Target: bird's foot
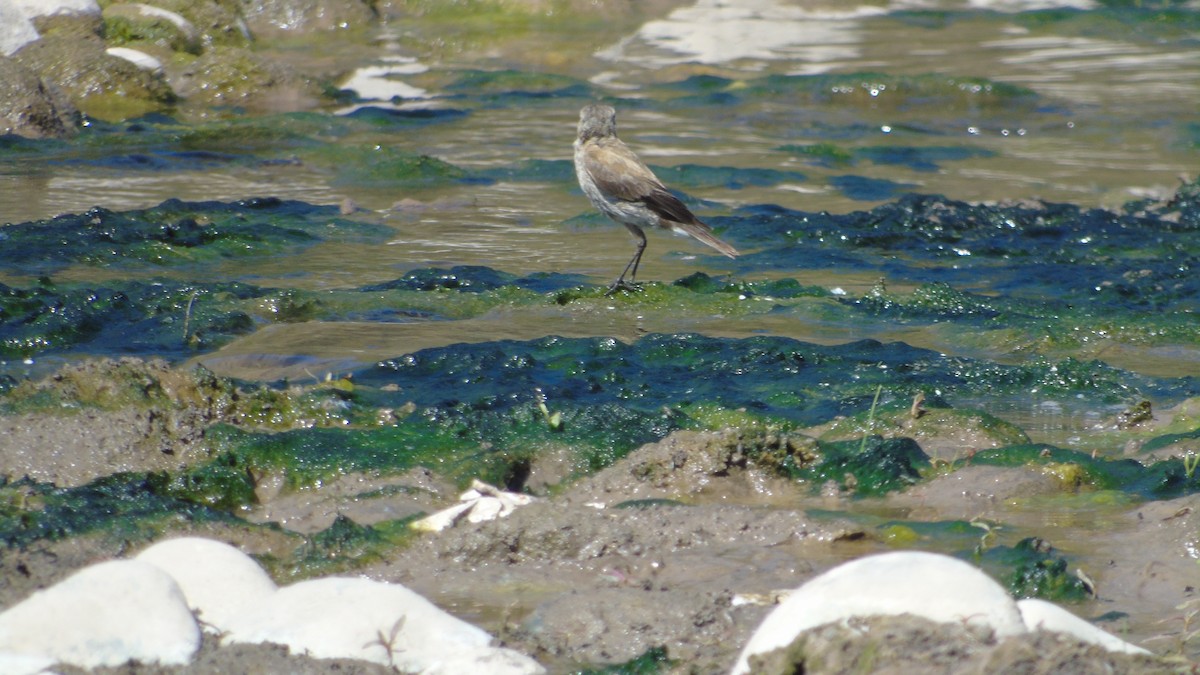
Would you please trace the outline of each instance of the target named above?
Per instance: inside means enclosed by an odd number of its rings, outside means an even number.
[[[611,284],[605,293],[605,297],[610,297],[619,292],[635,293],[642,290],[642,285],[638,283],[630,281],[626,281],[624,278],[620,278]]]

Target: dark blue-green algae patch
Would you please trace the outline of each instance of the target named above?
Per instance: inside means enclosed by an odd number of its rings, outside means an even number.
[[[238,336],[252,332],[259,323],[245,308],[251,302],[279,293],[233,282],[225,283],[194,284],[168,280],[114,282],[102,285],[71,283],[56,284],[46,277],[41,282],[27,287],[11,287],[0,283],[0,358],[25,359],[36,355],[84,350],[109,355],[134,354],[181,358],[192,353],[216,348]]]
[[[209,523],[234,524],[243,522],[229,511],[238,505],[238,498],[252,499],[253,489],[226,485],[220,490],[207,490],[208,495],[221,494],[220,499],[197,499],[198,493],[185,477],[157,473],[119,473],[98,479],[84,486],[65,488],[26,479],[11,480],[0,478],[0,543],[8,547],[25,547],[37,541],[51,541],[94,533],[100,533],[129,540],[147,539],[169,527]]]
[[[1194,273],[1200,254],[1200,182],[1182,185],[1172,198],[1161,202],[1146,200],[1129,203],[1120,210],[1084,209],[1074,205],[1039,202],[971,204],[934,195],[911,194],[872,209],[844,214],[808,213],[771,205],[740,207],[730,216],[710,219],[723,235],[746,249],[767,245],[770,250],[746,255],[741,262],[747,269],[837,269],[879,272],[892,282],[945,283],[958,288],[1033,299],[1044,298],[1125,309],[1195,311],[1200,290]]]
[[[8,225],[0,229],[0,269],[22,275],[50,274],[72,264],[131,270],[210,264],[228,259],[291,255],[328,239],[370,242],[382,240],[392,232],[387,227],[343,218],[336,207],[315,205],[304,202],[274,198],[256,198],[229,202],[188,202],[172,199],[151,208],[117,212],[98,207],[82,213],[68,214],[44,220]]]
[[[857,316],[840,318],[846,324],[930,325],[950,323],[966,343],[979,342],[983,333],[990,334],[1002,350],[1007,345],[1027,353],[1062,353],[1103,342],[1145,346],[1197,344],[1196,313],[1200,308],[1200,282],[1195,272],[1200,262],[1200,183],[1187,183],[1166,201],[1140,200],[1112,210],[1040,202],[970,204],[932,195],[911,194],[869,210],[845,214],[807,213],[773,205],[741,206],[731,215],[711,218],[716,231],[747,253],[732,265],[742,273],[769,270],[824,269],[880,275],[880,282],[864,296],[838,299]],[[777,311],[793,311],[784,304]]]

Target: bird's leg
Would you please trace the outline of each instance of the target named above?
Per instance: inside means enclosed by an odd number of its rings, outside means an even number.
[[[629,291],[637,291],[641,288],[635,281],[640,260],[647,245],[647,240],[643,231],[635,225],[626,223],[626,227],[633,233],[637,240],[635,253],[617,280],[610,285],[605,294],[606,296],[610,296],[620,290]],[[624,280],[628,273],[629,281]]]

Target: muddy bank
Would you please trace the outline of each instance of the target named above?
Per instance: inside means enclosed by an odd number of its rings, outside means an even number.
[[[890,495],[861,500],[833,481],[827,485],[781,478],[773,461],[815,453],[815,441],[802,433],[680,431],[635,450],[603,470],[572,480],[560,454],[546,453],[528,471],[539,499],[502,520],[458,526],[438,534],[396,536],[413,516],[455,503],[457,490],[435,470],[422,469],[392,476],[352,472],[326,485],[258,490],[255,505],[229,510],[230,519],[204,521],[182,512],[176,518],[134,518],[114,530],[44,538],[0,552],[0,608],[99,559],[128,556],[165,537],[186,533],[227,540],[264,561],[281,582],[318,574],[345,573],[403,583],[459,616],[494,633],[504,645],[532,655],[555,673],[649,658],[662,672],[723,673],[781,593],[848,559],[900,547],[958,552],[1006,584],[1027,571],[1011,559],[1015,537],[1032,531],[1053,539],[1079,499],[1066,496],[1061,480],[1031,465],[1008,467],[963,465]],[[1200,499],[1194,495],[1105,510],[1103,536],[1095,536],[1088,549],[1067,552],[1073,566],[1086,570],[1094,592],[1068,605],[1072,611],[1174,660],[1194,650],[1175,607],[1192,597],[1195,562],[1185,554],[1194,543]],[[818,630],[793,648],[809,672],[909,672],[915,668],[959,674],[1002,664],[1022,672],[1171,672],[1185,662],[1108,654],[1061,637],[1037,635],[998,641],[960,626],[939,626],[904,617],[871,622],[872,629]],[[2,418],[23,444],[62,439],[48,464],[86,463],[109,448],[114,436],[85,433],[106,423],[126,428],[131,412],[120,407],[58,418],[52,426],[28,413]],[[209,640],[197,661],[187,669],[134,666],[132,672],[201,672],[214,669],[380,673],[374,664],[313,661],[269,647],[217,647]],[[160,466],[163,428],[141,424],[122,442],[129,458],[139,446],[147,459],[140,470]],[[5,488],[8,517],[50,498],[10,481]],[[168,465],[206,456],[194,450],[169,456]],[[204,446],[204,423],[181,435]],[[191,419],[220,419],[193,407]],[[1059,553],[1037,559],[1054,563]]]

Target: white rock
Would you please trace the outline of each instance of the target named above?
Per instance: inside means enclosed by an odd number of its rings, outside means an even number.
[[[13,656],[35,656],[87,668],[119,665],[131,660],[168,665],[188,664],[200,644],[200,631],[179,587],[171,577],[155,566],[137,560],[114,560],[87,567],[54,586],[38,592],[0,615],[0,651]]]
[[[198,612],[202,621],[221,633],[224,641],[257,644],[267,642],[285,645],[293,652],[320,658],[354,658],[397,667],[404,672],[439,673],[487,672],[491,675],[527,675],[544,672],[539,664],[518,652],[492,647],[490,634],[447,613],[401,585],[360,578],[330,577],[301,582],[278,589],[257,563],[236,548],[220,542],[199,538],[181,538],[160,542],[140,553],[137,560],[154,564],[177,579],[190,605]]]
[[[142,69],[154,72],[161,72],[163,68],[162,63],[156,58],[142,51],[124,47],[113,47],[105,50],[109,55],[124,59],[132,63]]]
[[[911,614],[937,622],[961,622],[990,626],[1000,638],[1025,632],[1025,625],[1016,604],[1002,587],[974,566],[949,556],[920,552],[896,552],[866,557],[843,564],[809,581],[788,596],[761,624],[743,650],[732,671],[733,675],[748,673],[748,657],[789,645],[804,630],[858,616]]]
[[[1017,602],[1024,623],[1029,631],[1043,630],[1067,634],[1089,643],[1098,645],[1114,652],[1137,654],[1150,654],[1147,650],[1122,640],[1066,610],[1052,603],[1038,599],[1025,599]]]
[[[51,672],[50,669],[57,661],[51,657],[36,655],[15,654],[0,652],[0,672],[9,675],[45,675]]]
[[[156,566],[174,578],[182,591],[189,606],[197,612],[204,628],[217,633],[226,632],[250,613],[257,610],[275,593],[277,586],[261,567],[250,557],[235,547],[219,541],[196,537],[183,537],[159,542],[141,552],[136,559]]]
[[[29,19],[40,17],[64,14],[101,15],[101,10],[96,0],[5,0],[4,4],[11,4]]]
[[[347,657],[394,665],[404,672],[453,672],[466,656],[472,663],[492,656],[491,637],[488,633],[445,612],[421,596],[401,586],[362,578],[328,577],[299,583],[278,590],[261,611],[250,615],[226,637],[232,641],[253,643],[270,642],[287,645],[294,653],[305,653],[318,658]],[[521,669],[493,670],[489,673],[523,673],[542,672],[540,666],[527,657],[510,652],[522,665]]]
[[[39,35],[32,23],[21,9],[6,2],[0,2],[0,54],[10,56],[24,46],[39,39]]]
[[[154,18],[160,18],[170,22],[178,28],[186,37],[192,38],[197,36],[197,32],[193,24],[181,15],[172,11],[158,7],[142,3],[131,3],[138,11],[143,16]]]

